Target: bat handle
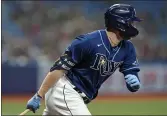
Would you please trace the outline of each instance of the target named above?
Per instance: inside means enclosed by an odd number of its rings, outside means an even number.
[[[30,110],[31,109],[26,109],[26,110],[19,114],[21,116],[27,114]]]

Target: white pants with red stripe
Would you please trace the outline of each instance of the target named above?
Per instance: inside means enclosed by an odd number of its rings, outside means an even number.
[[[46,107],[43,112],[43,115],[91,115],[91,114],[88,109],[82,98],[79,94],[80,93],[76,92],[73,88],[73,85],[67,80],[65,76],[64,76],[59,79],[59,80],[47,93],[45,97],[45,105]]]

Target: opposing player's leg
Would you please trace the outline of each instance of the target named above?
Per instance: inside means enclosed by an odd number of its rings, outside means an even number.
[[[66,78],[67,77],[62,77],[55,85],[54,87],[50,89],[46,95],[45,100],[46,109],[44,110],[43,115],[91,115],[81,96],[79,95],[77,91],[75,91],[70,83]]]

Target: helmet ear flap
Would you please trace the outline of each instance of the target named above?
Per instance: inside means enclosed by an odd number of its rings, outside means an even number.
[[[127,40],[138,35],[139,33],[139,32],[136,28],[131,25],[129,26],[127,26],[125,30],[126,31],[120,31],[120,35],[125,39]]]
[[[117,25],[117,29],[120,31],[125,32],[125,26],[123,24],[119,23]]]

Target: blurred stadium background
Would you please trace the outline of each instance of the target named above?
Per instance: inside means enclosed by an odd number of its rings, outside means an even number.
[[[136,7],[137,14],[145,20],[139,25],[135,25],[140,29],[140,34],[135,38],[132,41],[136,47],[136,49],[141,67],[140,78],[142,83],[142,87],[138,93],[131,93],[126,89],[123,77],[120,73],[116,72],[113,77],[107,80],[100,90],[100,93],[97,99],[95,100],[88,106],[92,114],[98,114],[105,115],[107,114],[140,115],[144,114],[149,115],[160,115],[167,114],[167,11],[167,1],[119,1],[121,0],[91,1],[6,1],[2,1],[2,52],[1,50],[2,58],[2,86],[2,115],[18,114],[24,110],[28,99],[36,92],[52,64],[59,56],[77,35],[89,32],[98,29],[104,28],[103,12],[105,12],[106,8],[115,3],[128,3]],[[44,107],[44,102],[42,108],[36,113],[40,115]]]

